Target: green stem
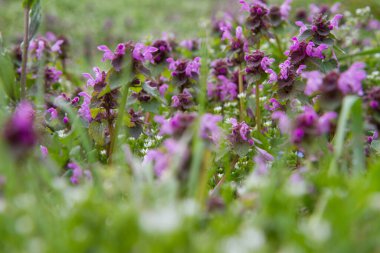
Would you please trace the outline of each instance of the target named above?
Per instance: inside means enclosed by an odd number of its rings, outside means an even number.
[[[261,118],[260,101],[260,87],[259,83],[256,83],[255,95],[256,107],[256,114],[255,116],[257,129],[260,133],[261,130]]]
[[[239,94],[242,95],[244,91],[243,82],[243,73],[239,68],[238,82]],[[244,97],[242,96],[241,95],[239,99],[240,103],[240,121],[243,121],[244,119],[244,114],[245,110],[244,105]]]
[[[112,162],[114,148],[117,146],[118,138],[118,134],[121,127],[123,123],[123,119],[129,91],[129,84],[128,84],[124,86],[120,103],[118,111],[118,115],[116,121],[115,127],[111,136],[111,141],[110,145],[108,161],[110,165]]]
[[[281,43],[280,39],[279,38],[275,33],[274,35],[276,42],[278,48],[281,53],[284,53]]]
[[[21,80],[20,78],[21,88],[21,99],[24,99],[26,96],[26,71],[28,58],[29,38],[29,18],[30,6],[26,6],[24,10],[24,35],[23,46],[22,61]]]

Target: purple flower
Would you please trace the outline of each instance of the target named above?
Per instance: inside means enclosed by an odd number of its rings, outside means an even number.
[[[367,29],[375,31],[379,31],[380,29],[380,21],[379,21],[375,19],[372,19],[368,22]]]
[[[277,81],[278,79],[277,75],[272,69],[268,69],[265,71],[269,76],[268,83],[273,83]]]
[[[98,50],[104,52],[102,60],[104,62],[107,60],[113,61],[119,57],[124,56],[125,54],[126,49],[125,44],[121,43],[120,42],[113,53],[108,47],[104,45],[98,46]]]
[[[268,103],[264,105],[264,108],[269,111],[273,112],[278,110],[282,108],[282,105],[274,98],[270,98],[272,99],[269,99]]]
[[[170,64],[168,69],[172,71],[172,76],[179,77],[177,76],[181,76],[184,74],[188,77],[192,78],[191,77],[199,75],[200,59],[201,58],[197,57],[192,61],[179,60],[175,61],[174,59],[170,58],[166,61]]]
[[[185,40],[181,42],[180,45],[181,46],[191,51],[194,51],[198,49],[199,48],[199,44],[200,44],[199,40]]]
[[[134,48],[132,55],[135,60],[142,62],[149,61],[154,64],[155,63],[152,52],[153,53],[154,53],[158,51],[158,49],[154,47],[150,46],[145,46],[145,45],[141,43],[137,43]]]
[[[166,61],[166,60],[169,56],[169,55],[172,50],[172,48],[169,43],[165,40],[156,40],[152,45],[152,47],[157,49],[157,51],[153,52],[153,59],[154,63],[158,64]]]
[[[63,119],[63,122],[64,124],[68,124],[69,123],[69,119],[66,114]]]
[[[315,44],[311,41],[310,41],[307,46],[306,49],[306,54],[311,57],[323,59],[326,57],[323,55],[323,51],[329,48],[329,46],[325,44],[322,44],[317,47],[315,47]]]
[[[79,184],[83,178],[84,179],[90,180],[92,179],[92,175],[90,171],[88,170],[83,171],[82,168],[76,163],[72,162],[68,164],[67,167],[72,170],[72,174],[70,178],[71,183],[75,185]]]
[[[81,97],[83,97],[83,102],[79,110],[78,109],[78,114],[84,119],[89,122],[91,122],[92,119],[90,107],[91,100],[91,96],[85,92],[80,92],[78,95]]]
[[[144,164],[150,163],[150,162],[154,164],[154,167],[153,167],[155,174],[159,177],[161,177],[164,172],[168,167],[169,165],[170,157],[166,155],[163,151],[157,150],[149,150],[146,155],[144,159]]]
[[[339,79],[338,81],[338,85],[341,91],[345,94],[357,94],[361,95],[362,93],[362,82],[365,78],[366,80],[365,64],[361,62],[356,62],[345,72],[341,74]]]
[[[42,145],[40,145],[40,149],[42,156],[43,160],[44,159],[48,156],[48,151],[47,147],[46,147]]]
[[[181,93],[177,95],[172,97],[172,107],[174,108],[178,108],[182,110],[185,110],[190,108],[193,104],[193,97],[188,89],[183,89],[185,90]]]
[[[301,144],[302,142],[316,138],[324,134],[329,133],[332,125],[332,121],[338,116],[335,112],[328,112],[320,117],[318,115],[313,108],[306,106],[303,113],[299,114],[295,119],[291,120],[284,112],[279,111],[272,113],[272,118],[279,120],[279,127],[282,133],[290,134],[290,140],[295,144]]]
[[[177,137],[182,135],[193,122],[196,117],[196,113],[187,113],[177,112],[172,118],[166,119],[162,116],[158,116],[158,115],[154,117],[154,120],[161,125],[159,134],[162,135],[168,135],[175,136]]]
[[[257,153],[255,157],[254,156],[254,161],[256,164],[256,173],[259,173],[257,174],[262,175],[267,174],[269,165],[273,160],[274,162],[274,157],[266,151],[260,148],[256,147]]]
[[[308,67],[305,65],[300,65],[297,70],[296,73],[298,75],[302,75],[303,71],[304,70]]]
[[[286,21],[287,19],[288,21],[290,10],[291,12],[291,6],[292,0],[284,0],[283,4],[280,7],[280,11],[282,20]]]
[[[299,36],[303,34],[306,30],[308,30],[307,26],[301,21],[297,21],[295,22],[296,26],[300,27]]]
[[[338,14],[337,15],[336,14],[330,22],[330,28],[331,30],[336,29],[338,28],[340,20],[344,17],[342,16],[344,15]]]
[[[246,70],[247,74],[260,75],[264,73],[271,73],[269,74],[275,73],[269,67],[275,60],[264,55],[264,53],[258,50],[257,50],[250,54],[246,54],[245,59],[247,65]]]
[[[95,74],[95,78],[92,77],[91,74],[87,73],[83,73],[83,78],[84,76],[87,80],[87,86],[89,86],[93,87],[97,84],[102,83],[104,83],[106,79],[106,74],[105,72],[100,70],[98,67],[94,67],[93,70]]]
[[[54,52],[58,52],[60,54],[62,53],[61,48],[61,46],[64,42],[64,40],[59,40],[55,42],[51,47],[51,51]]]
[[[287,115],[282,111],[275,111],[272,115],[272,119],[278,121],[278,125],[281,132],[282,134],[287,133],[290,131],[291,127],[291,121]]]
[[[318,127],[321,134],[328,133],[330,130],[331,126],[331,122],[337,118],[337,113],[333,112],[327,112],[319,118],[318,123]]]
[[[307,79],[307,83],[305,89],[305,94],[309,96],[316,92],[317,91],[319,91],[323,83],[323,74],[318,71],[313,71],[311,72],[306,72],[302,73],[302,77]]]
[[[158,89],[159,92],[161,96],[164,96],[166,92],[169,87],[169,85],[165,82],[169,81],[165,78],[163,77],[161,77],[157,80],[148,80],[146,81],[148,85],[154,88]]]
[[[46,67],[45,72],[45,81],[47,85],[50,85],[58,82],[62,74],[62,71],[60,71],[53,67]]]
[[[254,144],[254,140],[250,137],[251,129],[244,121],[239,123],[236,119],[232,118],[231,118],[229,122],[230,122],[232,126],[231,133],[228,137],[228,138],[233,145],[238,144],[249,143],[247,144],[252,145]]]
[[[43,54],[44,51],[47,46],[47,41],[41,38],[40,39],[36,39],[31,41],[29,46],[29,50],[32,54],[34,53],[37,59],[40,60],[42,58]]]
[[[227,60],[223,59],[217,59],[211,63],[212,72],[214,76],[228,76],[229,72],[229,68],[230,64]]]
[[[161,149],[149,150],[144,158],[143,164],[147,164],[152,163],[153,165],[153,169],[155,173],[158,178],[162,177],[166,170],[170,168],[173,164],[173,158],[175,162],[175,159],[181,156],[180,165],[184,165],[184,164],[188,159],[189,154],[187,148],[180,142],[174,139],[165,140]]]
[[[221,131],[220,127],[218,125],[219,122],[222,121],[223,117],[219,115],[215,115],[207,113],[208,114],[203,115],[202,120],[201,118],[200,134],[202,139],[210,141],[216,144],[219,140],[220,139]]]
[[[193,59],[195,60],[189,62],[186,68],[186,75],[190,77],[199,75],[200,73],[200,65],[201,67],[200,59],[201,61],[200,57],[197,57]]]
[[[275,60],[276,59],[270,58],[265,56],[262,60],[261,62],[261,66],[264,71],[268,70],[269,68]]]
[[[222,101],[233,100],[236,98],[238,93],[238,89],[237,84],[233,82],[224,76],[218,76],[218,78],[219,82],[215,84],[211,83],[208,83],[207,94],[209,98],[219,100],[217,101]]]
[[[50,114],[50,120],[53,120],[58,118],[58,113],[56,109],[52,107],[50,108],[45,112],[48,113]]]
[[[34,146],[37,140],[37,135],[34,129],[34,124],[35,112],[31,103],[27,101],[23,101],[19,103],[10,119],[6,122],[3,134],[4,138],[9,145],[22,153],[24,151]]]
[[[281,79],[285,79],[284,80],[288,79],[289,75],[289,72],[291,68],[291,63],[289,59],[287,60],[283,63],[282,63],[279,65],[280,69],[280,75]]]
[[[244,37],[242,27],[238,26],[235,33],[235,37],[233,37],[231,33],[228,29],[223,32],[222,40],[228,40],[230,45],[229,46],[229,50],[235,53],[234,58],[231,60],[234,62],[240,63],[244,61],[244,52],[248,52],[248,43],[246,39]]]

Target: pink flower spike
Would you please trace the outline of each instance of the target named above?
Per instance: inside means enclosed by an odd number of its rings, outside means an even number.
[[[273,83],[277,81],[278,79],[277,75],[272,69],[268,69],[265,71],[268,75],[269,73],[269,78],[268,83]]]
[[[330,23],[331,23],[331,30],[334,29],[340,28],[338,27],[339,25],[339,23],[343,17],[343,15],[341,14],[336,14],[333,18]]]
[[[40,145],[41,155],[42,153],[42,158],[45,159],[48,155],[48,151],[47,147],[46,147],[42,145]]]
[[[58,113],[56,109],[52,107],[50,108],[46,111],[46,112],[50,114],[50,120],[53,120],[58,118]]]
[[[355,62],[346,72],[342,73],[338,81],[338,86],[341,91],[345,94],[359,94],[359,96],[362,92],[362,81],[367,78],[366,77],[365,64],[361,62]]]
[[[98,46],[97,49],[104,52],[102,60],[104,63],[107,60],[111,60],[111,61],[113,60],[115,56],[113,52],[106,46],[104,45],[100,45],[102,46]]]
[[[281,6],[280,5],[280,10],[281,18],[284,22],[285,21],[289,18],[289,14],[291,10],[291,6],[292,0],[285,0]]]
[[[241,10],[249,12],[250,11],[250,7],[248,3],[246,1],[242,0],[239,1],[239,2],[242,6]]]
[[[304,70],[308,67],[305,65],[300,65],[296,72],[297,75],[301,75],[303,73],[303,69]]]
[[[309,96],[319,90],[322,85],[323,81],[323,75],[318,71],[313,71],[311,72],[304,72],[302,75],[302,77],[308,79],[305,89],[304,93]]]
[[[318,122],[318,126],[320,133],[324,134],[329,132],[331,127],[331,121],[332,121],[337,118],[337,113],[335,112],[327,112],[319,118]]]
[[[51,47],[51,51],[54,52],[62,53],[61,50],[60,46],[65,42],[63,40],[59,40]]]
[[[295,23],[299,28],[300,26],[300,30],[299,35],[303,34],[308,28],[307,27],[302,21],[296,21]]]

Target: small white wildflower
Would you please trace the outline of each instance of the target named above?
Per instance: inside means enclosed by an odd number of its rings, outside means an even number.
[[[66,135],[64,130],[60,130],[58,131],[57,132],[58,136],[61,138],[63,138],[67,136],[67,133]]]
[[[220,113],[222,111],[222,107],[220,106],[218,106],[214,108],[214,112],[216,113]]]
[[[241,99],[246,97],[246,94],[247,93],[243,92],[238,94],[238,98]]]
[[[267,121],[262,124],[266,127],[270,127],[272,125],[272,121]]]

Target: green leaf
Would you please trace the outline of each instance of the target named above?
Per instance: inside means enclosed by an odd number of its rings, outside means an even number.
[[[141,105],[145,112],[150,112],[156,114],[160,113],[159,112],[160,104],[161,106],[160,102],[155,99],[153,99],[147,102],[141,103]]]
[[[1,52],[0,50],[0,83],[5,93],[11,100],[16,101],[20,98],[19,88],[15,78],[15,72],[14,70],[12,61],[10,57],[6,52]]]
[[[307,39],[311,37],[312,33],[312,30],[311,29],[307,29],[307,30],[303,32],[299,37],[298,35],[298,40],[301,41],[307,40]]]
[[[148,92],[147,93],[155,98],[165,105],[167,104],[166,102],[161,96],[156,88],[152,87],[146,83],[143,83],[142,88],[143,86],[144,91]]]
[[[128,84],[133,80],[134,76],[132,73],[131,69],[132,69],[130,60],[124,60],[124,62],[123,67],[121,71],[116,71],[112,68],[107,74],[107,82],[109,83],[111,90],[117,89],[123,86]]]
[[[104,146],[105,144],[105,133],[106,125],[108,125],[104,122],[98,122],[94,121],[90,123],[89,128],[89,135],[94,141],[98,146]]]
[[[30,8],[38,1],[40,0],[23,0],[23,7],[25,8],[29,7]]]
[[[363,139],[364,141],[364,121],[362,105],[362,101],[363,100],[359,99],[353,104],[352,109],[352,124],[351,128],[352,132],[353,162],[353,168],[355,173],[360,172],[364,170],[365,169],[364,146]]]
[[[33,5],[30,6],[32,6],[30,14],[30,19],[29,32],[28,37],[29,41],[33,39],[37,32],[41,22],[41,16],[42,18],[41,11],[41,5],[40,0],[35,0]]]
[[[321,67],[320,65],[322,71],[324,72],[322,73],[328,73],[332,71],[333,70],[338,68],[338,62],[334,59],[329,59],[331,60],[323,61],[321,65]]]
[[[101,92],[96,96],[99,98],[100,98],[111,92],[111,88],[109,84],[107,84],[106,87],[103,88]]]
[[[358,53],[347,55],[345,55],[339,58],[339,60],[342,60],[355,57],[362,56],[366,56],[378,54],[380,53],[380,47],[376,48],[368,50],[362,51]]]
[[[347,127],[350,117],[352,122],[351,129],[352,130],[353,162],[355,173],[365,168],[364,161],[364,146],[363,142],[364,138],[363,131],[363,121],[364,123],[362,112],[362,102],[360,98],[356,96],[347,96],[344,100],[342,109],[340,115],[336,135],[334,139],[334,158],[330,166],[329,174],[335,174],[337,171],[339,159],[341,158],[344,149],[346,148],[344,144],[346,135]]]

